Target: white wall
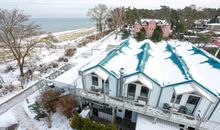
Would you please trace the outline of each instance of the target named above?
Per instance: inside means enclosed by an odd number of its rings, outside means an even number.
[[[174,89],[173,91],[173,87],[164,87],[162,91],[161,97],[159,103],[159,107],[162,108],[163,108],[164,103],[170,103],[171,99],[173,95]]]
[[[111,75],[109,77],[109,95],[115,97],[116,97],[117,85],[117,79]]]
[[[154,82],[153,84],[153,88],[150,94],[150,98],[148,103],[151,107],[152,106],[156,107],[157,105],[157,103],[159,99],[160,92],[162,88],[156,84]]]
[[[220,115],[219,117],[220,113],[220,103],[219,103],[214,112],[210,119],[212,121],[220,122]]]

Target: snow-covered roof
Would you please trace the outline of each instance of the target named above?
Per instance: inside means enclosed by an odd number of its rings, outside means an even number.
[[[146,22],[147,23],[151,21],[154,21],[158,24],[164,25],[168,25],[169,23],[168,24],[167,20],[153,19],[144,18],[140,20],[141,23],[145,23]],[[137,20],[137,22],[138,22],[138,21]]]
[[[171,86],[176,86],[181,84],[193,82],[202,87],[206,90],[217,96],[220,92],[220,81],[218,77],[220,74],[220,64],[219,60],[214,57],[206,52],[196,47],[190,43],[177,41],[169,41],[167,42],[163,41],[157,44],[148,39],[138,43],[135,39],[131,38],[129,40],[125,41],[121,44],[115,49],[111,51],[107,54],[103,54],[105,57],[96,61],[92,62],[87,66],[82,69],[83,71],[92,70],[89,68],[93,68],[99,67],[109,74],[113,75],[114,77],[119,78],[120,74],[119,69],[124,68],[125,72],[123,75],[125,78],[136,75],[141,74],[148,80],[157,84],[162,87]]]

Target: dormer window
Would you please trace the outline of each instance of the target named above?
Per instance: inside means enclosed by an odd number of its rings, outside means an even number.
[[[98,81],[98,77],[93,75],[92,78],[92,85],[99,86]]]

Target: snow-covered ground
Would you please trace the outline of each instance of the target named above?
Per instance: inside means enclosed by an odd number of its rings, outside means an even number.
[[[73,40],[69,40],[57,43],[52,43],[52,47],[49,46],[44,44],[41,44],[34,49],[31,55],[31,56],[26,59],[27,63],[26,67],[24,69],[26,72],[30,66],[34,66],[39,68],[39,64],[40,65],[44,64],[42,65],[46,66],[54,62],[58,63],[59,64],[63,64],[63,62],[57,62],[57,61],[59,58],[64,56],[65,49],[70,48],[77,47],[77,43],[78,45],[80,43],[78,42],[87,36],[96,33],[95,31],[94,33],[94,28],[82,28],[84,29],[80,29],[62,32],[56,33],[52,35],[59,36],[64,36],[69,34],[74,35],[75,32],[77,38]],[[4,81],[5,84],[10,84],[15,81],[19,80],[19,72],[20,74],[16,61],[11,59],[6,63],[3,61],[0,62],[0,76]],[[0,103],[4,102],[4,101],[13,96],[20,91],[20,89],[16,89],[11,92],[8,92],[0,96]],[[78,36],[78,33],[82,32],[86,32],[87,31],[91,31],[91,33],[89,34]],[[7,65],[8,66],[12,66],[13,70],[6,72]],[[24,87],[28,86],[33,81],[29,81],[24,84]],[[53,70],[48,70],[51,71]]]
[[[34,103],[39,94],[39,90],[33,94],[27,98],[29,102],[28,104],[25,99],[24,101],[18,103],[13,107],[2,115],[1,114],[0,119],[5,119],[3,118],[7,116],[7,120],[1,120],[0,123],[0,127],[4,127],[9,126],[12,124],[19,123],[18,130],[31,129],[35,129],[44,130],[49,129],[45,121],[38,121],[34,119],[35,113],[28,108],[28,105]],[[91,60],[95,59],[97,57],[102,53],[104,53],[106,48],[108,45],[108,43],[121,43],[120,36],[116,41],[114,35],[112,35],[112,36],[104,38],[106,40],[101,40],[93,42],[92,42],[81,48],[77,48],[77,52],[76,53],[73,57],[69,59],[69,63],[77,64],[74,67],[66,72],[66,75],[71,74],[73,74],[72,75],[68,77],[68,81],[73,81],[72,77],[73,78],[77,78],[73,75],[79,76],[76,74],[78,74],[77,70],[86,64]],[[67,130],[71,129],[68,123],[69,122],[67,118],[63,115],[60,113],[54,113],[52,116],[52,128],[50,128],[50,130]],[[40,52],[39,52],[35,54],[39,54],[42,59],[39,63],[44,63],[48,61],[48,60],[52,60],[52,61],[59,57],[59,53],[60,54],[64,53],[61,51],[55,51],[51,50],[48,53],[45,49],[41,49],[42,53]],[[87,56],[85,57],[81,54],[86,54]],[[62,75],[58,77],[58,78],[62,79]],[[71,73],[74,71],[76,73]],[[66,77],[64,72],[64,77]],[[93,50],[92,54],[91,50]]]

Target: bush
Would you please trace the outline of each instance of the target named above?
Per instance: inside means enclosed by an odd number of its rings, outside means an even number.
[[[122,31],[122,35],[121,39],[125,39],[129,37],[130,33],[130,31],[126,29],[123,29]]]
[[[56,68],[60,65],[58,63],[54,62],[52,62],[52,67],[54,68]]]
[[[55,112],[56,110],[56,102],[58,98],[61,94],[61,93],[55,90],[50,90],[52,89],[48,90],[47,90],[43,92],[40,96],[39,101],[40,106],[44,109],[49,113],[51,112]]]
[[[74,55],[76,51],[76,48],[70,48],[65,50],[65,54],[64,55],[68,57],[70,57]]]
[[[14,69],[11,65],[7,65],[6,68],[5,73],[7,73],[14,70]]]
[[[77,113],[75,116],[76,117],[71,118],[69,123],[70,125],[73,129],[82,130],[94,130],[92,129],[97,130],[117,130],[116,126],[114,125],[116,124],[111,123],[107,125],[105,125],[101,123],[92,121],[92,120],[88,118],[84,118],[80,117]]]
[[[37,114],[34,118],[35,119],[39,121],[41,118],[45,118],[47,115],[40,107],[39,103],[37,102],[34,103],[34,104],[27,106]]]
[[[152,37],[151,38],[152,41],[157,42],[161,41],[163,38],[162,31],[161,27],[157,26],[153,33]]]
[[[74,97],[72,96],[66,96],[59,98],[56,105],[57,107],[57,111],[61,111],[63,114],[69,118],[72,116],[74,110],[77,105],[77,103]]]
[[[65,57],[59,57],[58,62],[68,62],[68,59]]]
[[[141,28],[140,32],[137,33],[137,38],[136,36],[137,41],[141,41],[145,39],[146,33],[144,28]]]

